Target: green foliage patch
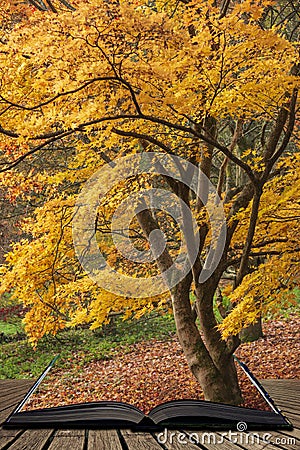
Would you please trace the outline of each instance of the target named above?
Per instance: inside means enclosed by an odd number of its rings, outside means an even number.
[[[35,351],[25,338],[18,341],[17,337],[9,342],[2,341],[0,353],[0,379],[15,378],[36,378],[55,355],[60,354],[58,365],[68,370],[80,361],[80,365],[93,361],[112,358],[117,351],[127,352],[131,344],[155,338],[160,339],[167,339],[175,333],[175,324],[172,316],[153,313],[136,320],[130,320],[124,321],[120,318],[116,318],[108,325],[100,329],[93,331],[87,328],[80,327],[73,329],[64,330],[55,337],[46,335],[39,343]],[[6,323],[2,331],[5,335],[10,333],[13,329],[13,324]]]

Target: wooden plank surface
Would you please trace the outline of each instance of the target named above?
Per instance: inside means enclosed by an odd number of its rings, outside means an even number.
[[[295,427],[293,428],[295,429],[286,431],[284,430],[280,430],[279,433],[284,436],[288,436],[295,437],[300,440],[300,429]]]
[[[88,430],[88,445],[87,450],[95,450],[93,449],[102,450],[122,450],[122,447],[117,430]]]
[[[22,388],[28,389],[33,385],[35,380],[23,379],[10,379],[4,380],[0,379],[0,393],[9,391],[10,390],[14,390],[17,388],[21,390]]]
[[[12,444],[23,432],[23,430],[14,430],[0,429],[0,450],[1,450],[7,446],[8,444]]]
[[[273,394],[276,392],[280,392],[286,393],[287,390],[292,390],[297,391],[300,395],[300,380],[298,379],[264,379],[266,380],[261,380],[261,382],[266,389],[271,389]]]
[[[291,421],[294,427],[300,429],[300,406],[298,410],[296,404],[299,404],[300,396],[300,380],[296,379],[286,380],[271,379],[273,380],[263,380],[261,381],[266,390],[268,391],[278,407],[282,410],[283,414]]]
[[[122,430],[121,433],[127,446],[129,450],[162,450],[162,447],[150,433],[135,432],[128,430]]]
[[[9,380],[9,383],[5,380],[0,380],[0,411],[7,408],[7,407],[13,405],[11,404],[16,404],[21,401],[21,400],[31,386],[32,386],[33,382],[28,380]]]
[[[26,450],[24,449],[33,450],[42,450],[45,444],[50,436],[52,431],[48,429],[33,429],[31,430],[25,430],[16,441],[12,443],[12,445],[8,448],[11,450]]]
[[[85,430],[57,430],[54,434],[53,439],[47,450],[83,450],[85,443]]]
[[[1,425],[22,399],[27,392],[30,388],[32,386],[33,382],[29,380],[0,380],[0,425]]]

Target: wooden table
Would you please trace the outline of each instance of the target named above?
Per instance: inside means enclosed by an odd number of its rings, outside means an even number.
[[[244,433],[228,436],[222,436],[222,432],[215,433],[207,432],[170,431],[166,434],[133,432],[129,430],[121,430],[41,429],[6,429],[0,428],[0,450],[146,450],[235,450],[261,450],[265,449],[272,450],[300,450],[300,380],[265,380],[261,382],[274,399],[277,404],[294,425],[294,430],[290,432],[286,431],[274,432]],[[0,380],[0,423],[2,423],[31,386],[32,382],[27,380]],[[238,439],[236,444],[233,440]]]

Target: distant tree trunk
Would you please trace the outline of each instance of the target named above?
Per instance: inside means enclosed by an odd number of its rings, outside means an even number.
[[[262,323],[262,319],[260,316],[259,318],[255,323],[251,324],[247,327],[241,331],[239,335],[242,342],[252,342],[259,339],[263,337]]]

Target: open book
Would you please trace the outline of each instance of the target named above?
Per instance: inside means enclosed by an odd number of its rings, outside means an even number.
[[[22,412],[22,408],[47,374],[55,362],[55,358],[28,392],[21,402],[5,422],[4,427],[46,428],[67,428],[71,427],[82,428],[131,428],[135,430],[155,430],[164,428],[177,429],[183,428],[194,429],[240,429],[236,426],[242,422],[246,424],[248,430],[292,429],[292,425],[283,415],[269,395],[249,370],[246,365],[236,359],[253,383],[257,388],[271,408],[271,411],[263,411],[255,409],[229,405],[201,400],[176,400],[163,403],[153,408],[147,416],[139,409],[129,404],[115,401],[105,401],[82,403],[71,405],[39,409]]]

